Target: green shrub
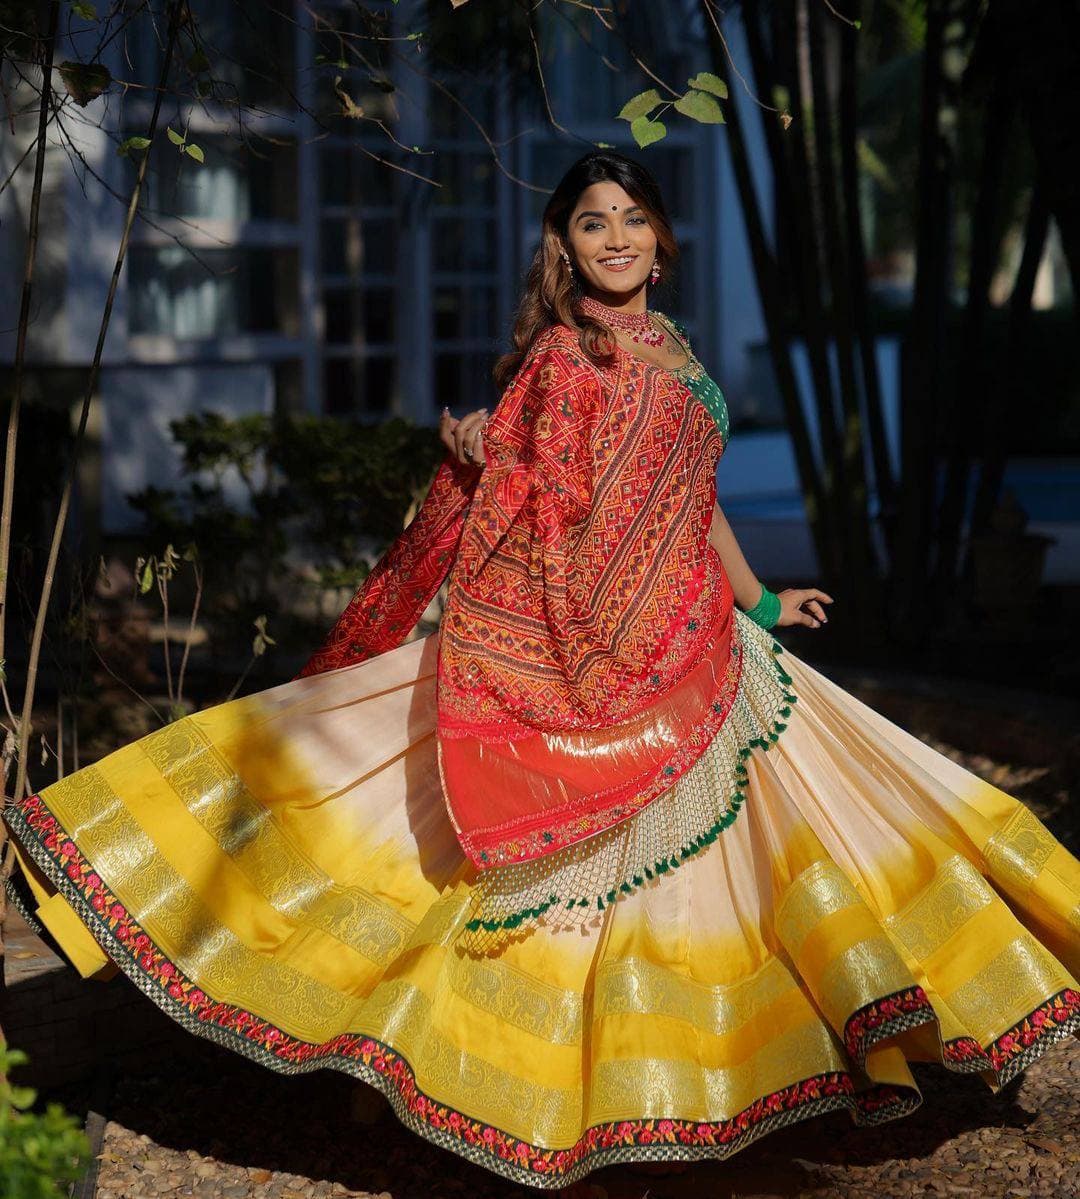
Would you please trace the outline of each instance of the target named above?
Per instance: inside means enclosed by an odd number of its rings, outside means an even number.
[[[11,1050],[0,1040],[0,1195],[20,1199],[58,1199],[67,1193],[67,1184],[81,1177],[90,1162],[90,1145],[76,1118],[65,1112],[61,1105],[50,1102],[43,1113],[30,1112],[37,1095],[31,1088],[12,1086],[8,1080],[9,1071],[27,1061],[26,1055],[17,1050]]]
[[[146,519],[147,544],[196,545],[206,573],[207,614],[226,638],[236,641],[237,629],[246,634],[257,614],[278,615],[282,585],[356,588],[365,576],[370,563],[396,536],[411,505],[422,497],[444,452],[436,431],[396,418],[372,426],[330,418],[253,416],[234,418],[207,412],[172,422],[172,434],[181,449],[185,486],[177,491],[149,488],[127,499]],[[231,498],[226,484],[230,476],[242,480],[243,504]],[[290,564],[298,557],[308,569],[299,572]]]

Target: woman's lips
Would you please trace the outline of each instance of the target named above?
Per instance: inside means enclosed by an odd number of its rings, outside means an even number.
[[[600,262],[601,266],[610,271],[619,272],[626,270],[633,266],[636,261],[636,256],[629,261],[619,264],[611,264],[604,262]]]

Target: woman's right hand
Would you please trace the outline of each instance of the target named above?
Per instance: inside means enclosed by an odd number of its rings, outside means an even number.
[[[439,436],[444,445],[452,452],[460,463],[482,468],[485,461],[481,431],[487,425],[488,409],[484,408],[469,413],[460,419],[452,417],[448,408],[444,407],[439,424]]]

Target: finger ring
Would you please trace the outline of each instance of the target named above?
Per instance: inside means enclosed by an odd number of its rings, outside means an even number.
[[[474,456],[473,451],[470,447],[466,446],[463,451],[466,457],[471,460]]]

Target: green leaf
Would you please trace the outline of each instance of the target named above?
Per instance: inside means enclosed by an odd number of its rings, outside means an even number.
[[[6,671],[6,659],[0,659],[0,683],[6,682],[7,678]]]
[[[107,67],[100,63],[85,63],[70,61],[60,63],[59,72],[69,95],[81,106],[85,106],[106,91],[112,82],[112,77]]]
[[[615,144],[602,141],[599,141],[594,143],[598,148],[605,149],[615,149]]]
[[[640,116],[631,122],[631,132],[640,148],[644,148],[666,136],[666,127],[661,121],[654,121],[645,116]]]
[[[722,99],[727,99],[729,94],[727,84],[716,75],[709,72],[700,72],[688,81],[688,85],[692,88],[706,92]]]
[[[861,30],[862,26],[862,22],[861,19],[856,19],[853,23],[856,30]]]
[[[72,13],[85,21],[95,21],[97,18],[97,13],[94,5],[83,0],[79,0],[71,4],[71,9]]]
[[[419,31],[413,32],[406,35],[405,40],[411,40],[418,41],[423,37],[423,33]]]
[[[152,563],[148,561],[144,567],[139,582],[139,590],[140,594],[144,594],[148,593],[153,585],[154,577],[154,572]]]
[[[131,150],[143,150],[150,146],[152,140],[143,136],[136,135],[127,138],[117,146],[117,154],[121,156],[127,156]]]
[[[19,1110],[24,1110],[32,1105],[36,1098],[36,1092],[32,1087],[12,1086],[10,1093],[10,1101],[12,1106]]]
[[[170,141],[174,144],[180,146],[184,144],[185,140],[184,136],[170,127],[167,127],[167,135]]]
[[[675,109],[684,115],[700,122],[713,124],[724,123],[724,117],[719,103],[714,96],[704,91],[691,89],[677,100],[674,105]]]
[[[200,163],[204,163],[204,152],[197,144],[189,144],[184,147],[184,152],[195,160]]]
[[[650,89],[636,95],[626,102],[618,114],[618,119],[626,120],[632,123],[639,118],[644,117],[662,102],[660,95],[655,89]]]
[[[253,643],[253,654],[257,657],[262,655],[268,646],[276,645],[276,641],[266,632],[266,624],[267,618],[264,614],[254,619],[254,625],[257,631]]]

